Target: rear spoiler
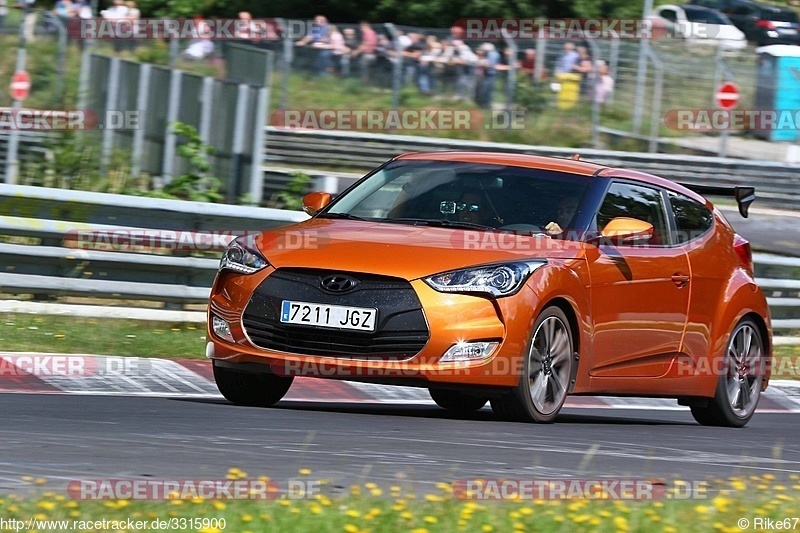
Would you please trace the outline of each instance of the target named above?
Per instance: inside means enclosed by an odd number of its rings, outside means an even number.
[[[681,183],[681,185],[699,194],[706,196],[717,196],[734,197],[737,202],[739,212],[743,218],[748,218],[750,205],[755,201],[755,188],[742,186],[728,187],[700,185]]]

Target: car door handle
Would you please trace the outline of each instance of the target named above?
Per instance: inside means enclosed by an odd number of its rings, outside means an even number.
[[[671,278],[674,283],[680,288],[681,288],[688,284],[690,280],[690,276],[686,275],[678,274],[674,274]]]

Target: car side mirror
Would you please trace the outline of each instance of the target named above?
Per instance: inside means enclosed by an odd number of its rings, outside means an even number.
[[[306,195],[302,199],[302,208],[304,212],[311,216],[315,215],[331,202],[331,196],[329,193],[319,192],[313,192]]]
[[[600,233],[600,237],[621,244],[627,244],[644,243],[650,240],[654,234],[654,228],[652,224],[641,220],[625,217],[617,217],[608,222]]]

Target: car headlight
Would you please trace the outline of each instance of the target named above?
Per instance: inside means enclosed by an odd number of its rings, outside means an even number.
[[[234,240],[222,256],[219,267],[219,271],[229,270],[243,274],[252,274],[266,267],[268,264],[258,251],[249,247],[237,240]]]
[[[528,262],[517,262],[456,270],[438,274],[425,278],[424,281],[437,291],[444,292],[483,293],[497,297],[508,296],[517,292],[531,274],[546,263],[546,261],[530,261]]]

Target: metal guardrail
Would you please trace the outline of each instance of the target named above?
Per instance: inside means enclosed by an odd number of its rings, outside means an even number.
[[[170,254],[168,249],[150,247],[146,243],[127,247],[125,251],[90,250],[75,246],[78,231],[133,232],[137,230],[162,230],[186,232],[184,236],[195,240],[199,233],[258,230],[290,224],[308,218],[304,213],[274,209],[147,198],[25,186],[0,185],[0,235],[22,237],[15,243],[0,243],[0,262],[5,268],[0,274],[0,292],[7,294],[32,294],[42,297],[70,295],[110,299],[128,299],[161,302],[189,303],[206,301],[219,260],[206,257],[190,257],[182,250]],[[220,245],[227,245],[227,240],[217,239]],[[208,241],[211,248],[220,248]]]
[[[700,184],[756,186],[760,203],[777,207],[800,208],[800,166],[774,162],[700,156],[563,148],[503,143],[469,141],[416,136],[337,131],[291,130],[267,127],[266,144],[266,165],[281,165],[289,167],[325,168],[337,168],[355,171],[367,171],[401,153],[450,150],[461,151],[496,151],[562,157],[570,157],[579,152],[582,159],[606,165],[623,167],[651,173],[677,181]]]
[[[270,175],[269,169],[279,165],[286,168],[300,168],[326,170],[317,175],[336,176],[330,169],[366,172],[401,153],[410,152],[452,150],[485,151],[498,151],[562,157],[570,157],[579,152],[583,159],[605,165],[624,167],[652,173],[670,179],[687,183],[725,185],[748,185],[757,187],[760,204],[795,209],[800,208],[800,166],[775,162],[687,155],[662,154],[567,148],[459,140],[416,136],[334,131],[288,130],[267,126],[265,132],[266,154],[263,198],[268,199],[275,193],[283,189],[288,180],[278,174]],[[45,152],[46,135],[30,132],[22,139],[21,148],[32,157],[41,157]],[[0,131],[0,160],[2,160],[6,134]],[[0,164],[0,178],[4,167]]]

